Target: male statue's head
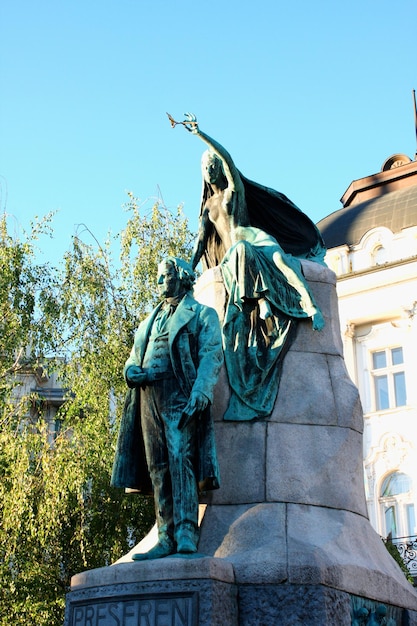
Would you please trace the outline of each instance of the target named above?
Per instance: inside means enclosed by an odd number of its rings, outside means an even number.
[[[191,290],[195,280],[195,275],[190,265],[178,257],[169,257],[165,258],[158,266],[158,284],[160,295],[164,298],[169,298],[174,297]]]
[[[202,173],[204,180],[207,184],[219,185],[223,186],[223,184],[226,180],[221,159],[211,150],[206,150],[203,154],[201,163],[202,169]]]

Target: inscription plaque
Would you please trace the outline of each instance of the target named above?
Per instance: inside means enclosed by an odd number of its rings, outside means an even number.
[[[71,604],[69,626],[198,626],[198,594],[195,592],[187,594],[140,595],[132,595],[114,598],[104,598],[75,601]]]

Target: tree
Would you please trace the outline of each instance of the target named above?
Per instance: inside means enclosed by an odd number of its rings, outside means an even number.
[[[8,234],[7,225],[7,215],[3,214],[0,220],[0,333],[1,341],[0,364],[0,401],[4,403],[10,395],[10,389],[16,382],[13,377],[27,361],[27,351],[38,342],[41,346],[47,342],[46,336],[47,330],[42,327],[42,316],[36,308],[37,302],[41,299],[46,303],[48,290],[52,279],[51,269],[46,265],[35,264],[35,243],[39,236],[50,232],[51,215],[47,216],[40,222],[32,223],[30,232],[23,241],[13,238]]]
[[[72,574],[83,570],[107,565],[116,560],[141,538],[153,523],[153,502],[141,496],[125,496],[108,484],[126,387],[122,375],[122,367],[129,353],[135,328],[140,320],[156,303],[155,275],[157,263],[168,254],[190,257],[192,236],[181,208],[173,215],[158,203],[144,216],[137,199],[129,193],[127,226],[122,233],[100,245],[87,229],[75,236],[60,268],[36,264],[34,242],[39,235],[50,232],[50,217],[34,226],[24,242],[8,236],[5,219],[2,223],[0,304],[3,324],[0,328],[3,351],[1,357],[0,507],[1,513],[0,542],[0,624],[62,625],[65,596]],[[40,394],[25,393],[18,403],[12,399],[24,372],[43,367],[56,373],[67,392],[65,401],[55,416],[61,428],[51,434],[47,403]],[[114,260],[113,248],[118,243],[120,256]]]

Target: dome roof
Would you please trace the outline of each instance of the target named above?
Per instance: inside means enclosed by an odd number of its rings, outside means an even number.
[[[417,225],[417,184],[384,194],[339,210],[322,219],[317,225],[328,249],[340,246],[345,244],[350,245],[358,244],[362,237],[373,228],[380,226],[384,226],[390,229],[395,234],[405,228]]]

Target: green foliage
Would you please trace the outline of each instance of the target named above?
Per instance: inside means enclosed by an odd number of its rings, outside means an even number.
[[[31,225],[31,233],[22,241],[11,237],[7,230],[7,218],[5,214],[0,219],[0,335],[1,341],[0,364],[0,403],[9,396],[10,378],[16,371],[20,370],[27,359],[27,351],[33,344],[45,345],[48,341],[48,329],[43,327],[43,311],[37,307],[40,302],[46,309],[54,306],[50,294],[54,277],[52,269],[46,265],[36,264],[34,260],[36,252],[35,243],[38,237],[50,231],[51,214],[40,222]]]
[[[411,584],[413,584],[413,578],[410,573],[401,556],[397,548],[390,538],[384,541],[385,546],[392,557],[397,563],[402,571],[404,575]]]
[[[127,291],[131,292],[130,304],[135,315],[141,318],[155,306],[156,302],[155,279],[157,272],[157,265],[164,257],[174,255],[188,260],[191,256],[192,242],[193,237],[188,229],[187,221],[183,215],[181,207],[178,208],[175,216],[167,211],[162,211],[157,203],[145,221],[140,219],[140,211],[139,200],[129,193],[129,201],[126,208],[131,214],[131,218],[121,236],[121,270]]]
[[[86,229],[83,238],[76,236],[59,269],[36,263],[35,242],[38,236],[50,232],[50,217],[36,224],[23,243],[8,235],[5,217],[0,223],[0,340],[2,348],[0,359],[0,624],[62,625],[65,599],[71,576],[77,572],[110,564],[119,558],[143,537],[153,522],[153,502],[141,496],[127,496],[109,485],[113,457],[126,387],[122,375],[122,368],[131,348],[134,330],[138,322],[155,304],[157,297],[155,280],[157,263],[168,254],[190,258],[192,237],[181,209],[174,216],[158,204],[146,215],[142,215],[138,201],[129,193],[127,226],[123,232],[101,246]],[[60,427],[58,433],[51,430],[51,407],[41,393],[33,394],[28,383],[34,371],[45,375],[45,369],[57,376],[66,393],[66,400],[55,417]],[[111,248],[119,243],[120,253],[115,262]]]

